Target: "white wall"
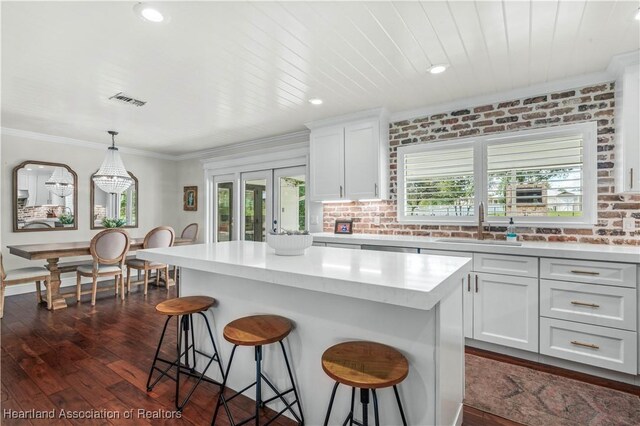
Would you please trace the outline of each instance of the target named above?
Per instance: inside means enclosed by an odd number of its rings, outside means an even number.
[[[1,195],[2,201],[0,213],[2,250],[5,268],[10,269],[19,267],[44,265],[44,260],[29,261],[10,254],[5,246],[22,244],[56,242],[85,241],[90,240],[99,230],[90,230],[90,176],[97,171],[105,156],[106,149],[87,148],[3,134],[1,142]],[[77,230],[44,232],[13,232],[12,219],[12,169],[25,160],[57,162],[69,165],[78,174],[78,195]],[[126,168],[139,179],[139,227],[127,229],[132,237],[142,237],[155,226],[168,225],[176,227],[177,234],[181,231],[176,225],[176,213],[182,209],[181,194],[177,193],[176,183],[177,169],[175,161],[122,153],[122,157]]]
[[[176,210],[175,227],[178,236],[187,224],[195,223],[199,223],[199,242],[205,242],[204,230],[205,222],[205,196],[204,173],[203,166],[199,159],[191,159],[176,162],[174,167],[176,168],[176,191],[179,204]],[[184,211],[182,202],[183,198],[183,190],[184,186],[197,186],[198,190],[197,211]]]

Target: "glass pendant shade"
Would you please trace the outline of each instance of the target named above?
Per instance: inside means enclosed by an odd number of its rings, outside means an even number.
[[[113,194],[120,194],[132,185],[133,180],[125,168],[114,141],[112,146],[108,148],[107,154],[99,170],[93,177],[93,181],[99,188],[108,193]],[[114,137],[118,132],[108,132]]]
[[[50,178],[45,182],[46,187],[48,188],[50,192],[60,197],[67,197],[73,193],[73,187],[74,179],[67,169],[60,167],[56,167]]]

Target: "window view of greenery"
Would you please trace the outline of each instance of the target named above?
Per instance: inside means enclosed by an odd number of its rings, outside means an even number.
[[[472,216],[474,212],[474,201],[473,148],[468,146],[463,148],[447,149],[440,149],[429,152],[414,153],[405,155],[405,215],[410,216]]]
[[[470,144],[448,149],[438,148],[404,154],[404,204],[405,216],[426,217],[456,217],[473,216],[475,212],[474,190],[480,184],[483,198],[487,200],[486,212],[488,216],[501,217],[583,217],[583,138],[574,136],[510,142],[491,142],[481,147],[486,158],[486,174],[474,176],[474,152]]]
[[[120,196],[120,201],[119,218],[127,221],[129,225],[135,226],[135,220],[136,218],[134,213],[137,207],[137,198],[135,195],[135,191],[124,191]],[[131,216],[129,219],[127,216],[127,201],[130,196],[131,200]]]
[[[489,145],[487,149],[488,181],[488,216],[541,216],[545,217],[570,216],[582,216],[582,140],[578,138],[556,139]]]
[[[232,207],[232,198],[233,184],[230,182],[226,182],[218,184],[217,199],[217,210],[218,214],[217,227],[217,242],[230,241],[232,233],[232,223],[231,219]]]

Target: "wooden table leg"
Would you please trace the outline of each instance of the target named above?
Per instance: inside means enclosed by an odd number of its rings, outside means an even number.
[[[60,288],[61,282],[60,275],[60,271],[58,266],[59,258],[47,258],[48,268],[51,274],[50,287],[51,294],[52,306],[51,310],[55,310],[67,308],[66,300],[60,295]]]

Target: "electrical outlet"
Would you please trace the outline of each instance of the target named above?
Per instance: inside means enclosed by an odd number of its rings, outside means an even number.
[[[311,225],[318,225],[319,223],[319,217],[316,215],[315,215],[311,217]]]
[[[631,217],[629,218],[624,218],[623,221],[623,230],[628,231],[635,231],[636,229],[635,222],[635,218]]]
[[[374,216],[373,221],[374,225],[380,225],[380,216]]]

